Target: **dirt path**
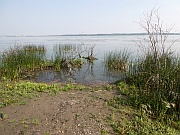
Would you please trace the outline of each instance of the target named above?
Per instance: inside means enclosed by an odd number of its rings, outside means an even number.
[[[105,101],[112,98],[117,95],[115,91],[100,90],[96,91],[92,91],[75,91],[63,92],[55,96],[51,96],[47,94],[43,94],[38,100],[32,99],[25,105],[15,105],[6,107],[1,109],[0,111],[7,115],[3,120],[0,120],[0,135],[100,135],[104,134],[105,135],[109,135],[114,134],[112,128],[107,123],[107,118],[112,114],[112,108],[105,103]]]

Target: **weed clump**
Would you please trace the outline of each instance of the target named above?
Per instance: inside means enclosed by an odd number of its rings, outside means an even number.
[[[26,45],[28,46],[17,46],[7,51],[4,51],[2,55],[1,54],[0,69],[0,75],[1,77],[5,77],[13,80],[15,79],[19,79],[23,75],[27,73],[27,71],[33,72],[34,71],[37,69],[41,69],[42,67],[45,63],[44,58],[45,60],[45,55],[46,49],[42,46]]]
[[[151,112],[151,116],[155,118],[166,122],[170,120],[179,121],[180,119],[180,81],[179,83],[180,77],[180,63],[179,59],[170,49],[171,45],[167,46],[165,42],[168,36],[168,31],[163,31],[161,22],[156,11],[153,10],[147,17],[146,22],[141,24],[143,28],[147,31],[148,35],[148,42],[149,46],[144,51],[143,49],[144,54],[143,58],[139,58],[137,66],[138,71],[134,74],[130,74],[127,79],[128,79],[128,83],[135,85],[139,89],[135,89],[136,96],[135,99],[138,107],[146,106],[147,112]]]
[[[106,54],[105,59],[105,65],[109,71],[114,71],[112,70],[119,71],[126,71],[128,68],[128,61],[130,57],[130,52],[128,52],[125,48],[124,50],[114,51],[112,51]]]

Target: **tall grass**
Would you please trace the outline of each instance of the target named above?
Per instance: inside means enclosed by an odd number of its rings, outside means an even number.
[[[66,68],[81,67],[81,66],[83,63],[79,57],[79,55],[78,54],[82,52],[82,50],[81,45],[66,44],[64,45],[56,45],[54,48],[54,53],[53,60],[54,66],[56,70],[60,70],[62,68]]]
[[[64,45],[58,45],[54,47],[53,58],[52,60],[47,60],[45,56],[46,54],[46,48],[43,46],[32,45],[20,46],[15,46],[15,47],[3,52],[0,56],[0,78],[4,77],[12,80],[22,78],[28,75],[31,75],[37,71],[41,70],[50,69],[54,70],[59,71],[63,68],[72,71],[72,68],[76,67],[80,68],[83,63],[79,56],[82,52],[83,53],[81,45],[78,45],[66,44]]]
[[[0,73],[1,77],[5,77],[11,79],[16,79],[20,77],[22,73],[26,72],[27,71],[33,71],[36,69],[41,68],[44,62],[46,49],[45,50],[44,46],[39,46],[29,45],[27,46],[17,46],[13,48],[10,48],[8,51],[4,51],[2,55],[1,56]]]
[[[138,91],[138,98],[139,105],[144,104],[151,107],[148,109],[150,109],[155,117],[162,119],[170,119],[170,118],[174,119],[179,120],[180,116],[180,81],[179,83],[180,77],[180,61],[176,57],[171,54],[163,54],[157,57],[157,54],[155,54],[151,53],[151,54],[146,55],[144,60],[139,62],[138,69],[138,73],[130,76],[132,80],[133,84],[134,84],[139,88]]]
[[[175,52],[171,52],[171,45],[167,45],[166,41],[168,37],[168,30],[163,31],[162,24],[156,10],[155,12],[153,9],[147,16],[145,21],[142,22],[141,25],[148,33],[148,37],[147,41],[148,45],[146,49],[142,50],[144,53],[143,58],[139,58],[137,65],[137,72],[134,74],[129,74],[128,81],[133,84],[139,89],[135,93],[136,99],[135,103],[140,107],[146,108],[147,115],[150,112],[151,117],[154,117],[161,120],[169,121],[173,120],[176,121],[180,121],[180,57],[175,55]],[[143,49],[145,45],[141,45]]]
[[[120,50],[112,51],[107,53],[104,58],[105,60],[104,59],[105,63],[105,67],[106,67],[108,71],[126,71],[128,68],[128,64],[130,56],[130,52],[126,49],[122,50]]]

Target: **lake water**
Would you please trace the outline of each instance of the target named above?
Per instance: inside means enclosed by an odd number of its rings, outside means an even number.
[[[141,50],[138,47],[138,45],[142,44],[143,46],[147,46],[147,42],[143,40],[145,39],[143,38],[147,38],[147,35],[90,35],[86,36],[27,36],[0,36],[0,52],[4,52],[2,51],[7,50],[11,47],[13,47],[16,45],[43,45],[46,47],[47,51],[47,57],[51,57],[53,51],[53,47],[56,45],[63,44],[83,44],[90,47],[95,45],[94,50],[94,56],[99,59],[93,62],[95,63],[91,64],[87,64],[83,66],[80,70],[76,70],[71,76],[67,76],[62,73],[58,73],[50,71],[46,72],[40,72],[36,79],[39,81],[55,81],[57,80],[62,81],[66,81],[70,78],[72,81],[85,83],[90,82],[104,81],[107,82],[113,82],[121,78],[120,74],[107,73],[105,68],[104,65],[104,56],[107,52],[117,50],[122,50],[125,48],[129,50],[130,50],[132,58],[136,58],[137,56],[142,54]],[[176,40],[176,41],[172,47],[172,51],[177,51],[175,52],[180,53],[180,35],[169,35],[166,44],[169,45],[174,41]]]

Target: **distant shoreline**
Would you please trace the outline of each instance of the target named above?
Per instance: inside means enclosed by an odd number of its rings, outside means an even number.
[[[69,34],[55,35],[1,35],[0,37],[43,37],[58,36],[127,36],[142,35],[149,35],[146,33],[112,33],[110,34]],[[172,35],[180,35],[180,33],[165,33],[163,34]]]

